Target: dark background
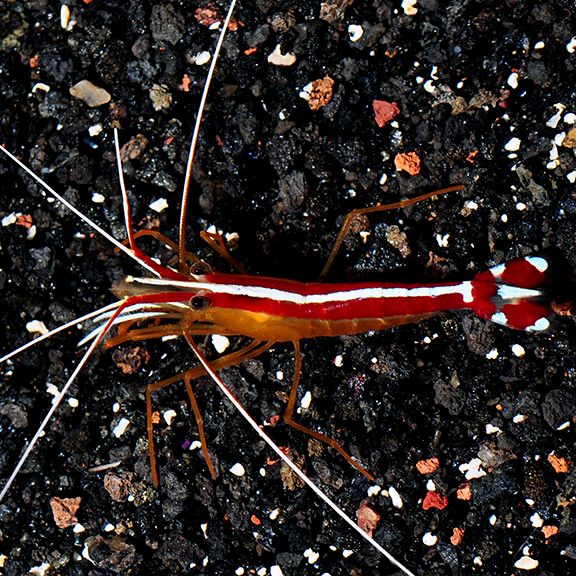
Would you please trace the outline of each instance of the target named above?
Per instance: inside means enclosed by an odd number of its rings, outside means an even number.
[[[561,104],[574,113],[574,55],[566,50],[575,29],[572,2],[419,1],[417,16],[405,16],[399,2],[353,2],[330,20],[320,19],[320,2],[245,0],[236,11],[239,29],[228,34],[209,99],[196,164],[188,224],[190,248],[223,272],[230,268],[200,241],[198,232],[210,225],[241,236],[235,255],[252,273],[314,281],[325,260],[341,219],[350,209],[386,202],[453,183],[465,183],[465,191],[370,220],[368,243],[351,238],[334,267],[329,279],[438,280],[467,278],[485,267],[527,254],[546,253],[557,272],[550,292],[569,311],[575,265],[576,202],[567,175],[575,169],[573,149],[560,145],[557,168],[548,168],[553,137],[574,127],[560,120],[555,129],[545,125]],[[312,392],[312,406],[300,421],[334,437],[375,474],[384,490],[393,485],[405,501],[400,511],[381,493],[368,503],[382,518],[374,536],[418,574],[511,574],[525,544],[539,563],[538,574],[565,574],[575,569],[574,466],[558,474],[547,461],[550,452],[574,462],[575,332],[572,316],[558,317],[545,335],[513,332],[461,313],[380,333],[304,342],[303,390]],[[22,574],[46,561],[60,574],[232,574],[240,566],[249,573],[278,564],[285,574],[395,574],[388,563],[361,542],[307,490],[293,485],[269,452],[210,382],[201,380],[196,387],[219,479],[212,481],[199,451],[185,451],[181,445],[198,437],[182,386],[174,386],[156,395],[155,408],[177,411],[172,426],[156,426],[161,483],[157,490],[151,482],[146,447],[145,386],[193,365],[191,354],[182,342],[150,342],[99,352],[71,390],[80,407],[64,404],[0,507],[0,553],[7,555],[5,574]],[[120,125],[124,143],[143,133],[148,146],[125,166],[137,228],[152,227],[176,239],[180,193],[189,139],[207,67],[190,63],[196,53],[213,49],[217,33],[198,22],[194,13],[207,2],[71,2],[73,30],[61,29],[57,1],[0,2],[0,141],[86,213],[122,240],[124,235],[111,129]],[[53,327],[112,301],[111,284],[137,268],[45,195],[4,158],[0,158],[0,215],[30,214],[38,232],[32,241],[20,225],[0,227],[2,350],[9,351],[30,338],[24,324],[35,318]],[[79,359],[82,330],[54,338],[1,367],[0,474],[5,478],[51,403],[46,382],[61,387]],[[222,376],[259,422],[283,412],[294,360],[290,345],[278,345],[259,359],[223,372]],[[268,432],[354,517],[371,484],[332,450],[319,447],[281,422]],[[55,525],[49,503],[52,496],[83,498],[77,517],[86,531],[78,534]],[[435,455],[441,464],[431,478],[449,503],[443,510],[422,510],[428,478],[416,471],[415,463]],[[335,81],[330,105],[313,112],[298,93],[306,84],[327,75]],[[69,95],[69,87],[85,78],[110,91],[112,103],[93,109]],[[134,501],[115,502],[91,467],[120,460],[108,481],[122,482]],[[457,467],[481,455],[489,474],[470,482],[472,500],[458,500],[456,490],[466,480]],[[372,109],[374,98],[398,103],[397,126],[377,127]],[[418,177],[395,172],[394,155],[415,150],[423,162]],[[386,241],[386,224],[400,226],[411,252],[406,258]],[[298,58],[289,69],[268,64],[267,57],[279,43]],[[149,93],[154,84],[164,85],[174,101],[168,109],[154,111]],[[548,541],[530,522],[535,511],[560,532]],[[149,358],[129,376],[121,373],[122,354]],[[166,197],[170,207],[159,216],[147,207],[156,198]],[[348,24],[362,24],[365,35],[355,44],[349,39]],[[132,422],[119,440],[110,433],[122,416]],[[167,251],[153,242],[142,243],[149,254],[167,259]],[[514,136],[522,141],[515,158],[503,147]],[[244,464],[247,474],[239,479],[228,472],[235,462]],[[466,529],[458,546],[449,541],[455,527]],[[421,543],[426,531],[438,536],[434,548]],[[308,547],[320,555],[314,566],[302,555]],[[184,73],[191,78],[189,93],[179,90]],[[38,81],[49,85],[49,93],[31,90]],[[94,191],[106,196],[103,205],[91,201]],[[440,247],[435,235],[449,235],[447,247]],[[100,123],[103,132],[91,137],[87,129]],[[523,358],[512,353],[514,343],[526,349]],[[501,434],[486,434],[487,423],[500,428]],[[517,88],[507,84],[513,71],[519,76]],[[89,548],[93,563],[79,558]]]

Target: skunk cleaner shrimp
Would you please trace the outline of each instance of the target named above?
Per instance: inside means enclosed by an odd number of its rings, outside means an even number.
[[[481,317],[521,330],[540,331],[547,327],[548,310],[540,304],[540,286],[545,276],[547,264],[542,257],[524,257],[470,276],[468,281],[385,284],[366,281],[340,284],[304,283],[248,274],[242,269],[243,259],[231,254],[218,235],[205,236],[212,248],[221,255],[234,273],[215,272],[206,266],[207,253],[200,248],[201,258],[188,251],[183,237],[186,227],[181,226],[179,243],[172,242],[149,218],[149,229],[134,240],[129,231],[130,249],[151,238],[173,250],[159,249],[161,264],[138,249],[137,258],[149,273],[136,272],[122,280],[117,278],[114,289],[120,301],[98,315],[98,329],[87,337],[88,352],[97,347],[100,336],[115,324],[118,330],[107,342],[112,346],[183,335],[202,363],[205,354],[196,346],[195,337],[218,334],[245,337],[237,349],[209,362],[203,370],[219,369],[244,363],[249,378],[261,373],[263,366],[254,359],[277,342],[293,342],[296,360],[293,372],[286,364],[274,373],[278,381],[292,380],[298,382],[302,366],[301,339],[332,335],[353,335],[428,318],[444,309],[469,309]],[[205,440],[200,415],[212,418],[211,431],[223,408],[198,409],[196,398],[197,377],[202,371],[169,358],[167,362],[180,376],[165,378],[144,393],[147,415],[149,448],[156,439],[151,426],[157,417],[152,408],[152,393],[173,381],[184,380],[186,397],[191,407],[182,408],[198,425],[203,455],[212,477],[230,469],[238,473],[238,484],[232,476],[231,492],[237,496],[236,503],[222,505],[222,518],[230,533],[239,534],[241,530],[266,525],[262,532],[262,549],[265,553],[275,540],[274,522],[281,512],[269,508],[266,519],[258,506],[249,517],[244,516],[238,502],[243,501],[242,468],[218,452],[219,441]],[[367,464],[361,447],[350,449],[347,443],[333,440],[333,433],[319,433],[291,418],[298,401],[298,387],[294,384],[289,395],[279,387],[273,408],[264,407],[261,422],[274,422],[277,415],[287,414],[285,421],[314,436],[310,449],[323,454],[331,451],[327,444],[367,476],[381,473],[373,456]],[[145,473],[135,480],[122,471],[106,476],[105,488],[116,497],[147,509],[160,506],[144,485]],[[141,556],[133,543],[134,529],[115,519],[100,528],[115,534],[109,540],[98,534],[85,549],[88,556],[96,549],[118,543],[124,552],[120,557]],[[174,471],[165,470],[174,459],[178,446],[160,443],[157,451],[150,449],[151,460],[159,453],[160,478],[169,491],[179,490]],[[262,446],[256,450],[262,461],[261,469],[270,483],[277,457],[264,457]],[[163,511],[170,519],[179,522],[186,495]],[[210,555],[194,549],[189,552],[190,564],[210,563]],[[207,489],[197,497],[206,509],[213,509],[218,501]],[[220,195],[212,189],[201,201],[204,208],[214,210],[210,203]],[[93,474],[105,472],[106,462],[99,458],[90,467]],[[72,496],[64,482],[53,488],[55,496]],[[304,557],[311,565],[319,561],[312,545]],[[359,376],[350,389],[356,395],[361,394],[364,383]],[[210,174],[200,172],[196,179],[215,187]],[[125,201],[126,229],[131,231],[130,202]],[[123,499],[121,488],[136,484],[139,488]],[[258,149],[263,145],[252,141],[255,166],[259,167]],[[177,133],[179,127],[171,126],[166,131],[165,148],[171,147],[170,128]],[[190,458],[175,466],[178,473],[186,473]],[[230,448],[237,431],[229,428],[222,432],[221,439],[231,435]],[[107,460],[109,467],[127,456],[119,451],[118,458]],[[25,500],[35,500],[34,488],[28,487]],[[120,435],[123,418],[118,416],[114,431]],[[152,461],[151,474],[157,483],[157,463]],[[297,189],[300,178],[285,178]],[[294,199],[284,198],[284,203],[294,209]],[[164,413],[167,422],[175,419],[166,409]],[[275,346],[275,354],[283,354],[284,346]],[[206,534],[209,542],[213,536],[208,525]],[[161,85],[157,85],[156,94],[166,91]],[[328,549],[329,541],[324,538],[319,541]],[[318,471],[319,476],[329,479],[325,471]],[[58,173],[59,161],[51,167]],[[203,60],[199,55],[194,55],[196,63]],[[242,548],[237,536],[234,546]],[[126,409],[119,403],[119,415]],[[136,447],[142,457],[146,450]],[[282,188],[285,195],[293,189]],[[278,229],[286,224],[276,221]],[[329,484],[335,491],[339,484]],[[171,260],[170,251],[178,257]],[[42,262],[42,254],[34,254]]]

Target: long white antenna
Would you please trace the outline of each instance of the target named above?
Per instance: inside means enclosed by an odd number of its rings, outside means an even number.
[[[5,355],[0,358],[0,364],[1,364],[13,357],[60,332],[74,327],[83,322],[115,309],[122,303],[118,301],[98,309],[49,331],[43,334]]]
[[[228,26],[231,20],[236,3],[236,0],[231,0],[226,17],[225,17],[212,58],[209,70],[206,79],[197,114],[190,146],[182,197],[181,205],[179,229],[179,247],[180,261],[182,264],[186,251],[186,221],[188,202],[188,192],[191,180],[194,158],[202,119],[211,82]]]
[[[195,342],[188,334],[184,334],[189,345],[208,374],[222,392],[254,430],[296,475],[327,505],[358,534],[407,576],[414,576],[416,575],[401,563],[367,533],[351,518],[297,466],[284,453],[256,422],[237,399],[218,375],[211,367],[209,363]]]
[[[108,331],[114,320],[122,310],[120,306],[106,325],[101,330],[100,334],[91,344],[58,395],[54,399],[51,407],[31,440],[30,440],[18,462],[0,493],[0,503],[2,501],[25,462],[50,421],[54,413],[67,393],[70,387]]]
[[[0,150],[6,155],[30,176],[43,188],[52,196],[60,202],[64,206],[99,234],[111,243],[118,249],[126,254],[140,265],[145,268],[156,276],[160,275],[155,270],[144,262],[129,248],[115,238],[78,209],[50,186],[14,155],[0,144]]]

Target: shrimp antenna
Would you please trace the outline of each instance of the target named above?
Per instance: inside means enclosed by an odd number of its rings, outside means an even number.
[[[218,375],[211,367],[208,361],[193,339],[185,333],[185,338],[204,369],[220,390],[254,430],[289,468],[328,506],[357,533],[403,573],[407,576],[414,576],[416,575],[401,563],[367,533],[349,516],[283,452],[250,415]]]
[[[212,58],[211,62],[204,86],[197,114],[190,146],[187,164],[181,204],[179,228],[179,261],[181,270],[185,264],[186,244],[186,225],[190,184],[192,175],[193,166],[200,128],[211,82],[227,30],[236,4],[236,0],[231,0],[226,16],[224,20]]]
[[[119,316],[125,307],[125,303],[119,303],[117,309],[86,351],[63,387],[53,401],[52,405],[32,438],[28,443],[23,453],[4,486],[0,492],[0,503],[7,493],[16,477],[19,473],[42,434],[49,423],[54,413],[61,403],[63,399],[83,368],[90,358],[95,350],[102,341],[113,324],[115,319]]]
[[[19,159],[2,145],[0,145],[0,150],[30,176],[45,190],[61,204],[83,221],[90,227],[116,247],[119,250],[126,254],[140,265],[158,277],[158,272],[151,266],[142,260],[134,251],[123,244],[83,213],[48,184],[44,181]]]

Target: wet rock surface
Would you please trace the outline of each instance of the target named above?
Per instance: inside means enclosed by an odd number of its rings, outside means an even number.
[[[311,405],[296,417],[304,424],[334,437],[377,477],[378,491],[334,451],[287,427],[282,420],[293,371],[292,346],[279,344],[258,359],[223,372],[224,379],[255,418],[276,424],[266,429],[354,517],[366,505],[380,518],[373,535],[418,575],[510,574],[526,556],[539,562],[533,573],[568,574],[576,570],[574,545],[576,334],[570,303],[573,298],[576,163],[573,148],[562,143],[576,121],[573,94],[575,52],[573,5],[569,2],[417,2],[415,15],[406,15],[399,3],[244,0],[228,33],[208,101],[194,171],[188,226],[189,248],[217,270],[229,271],[227,263],[200,241],[199,232],[211,226],[240,236],[233,254],[251,273],[313,281],[321,270],[344,215],[352,209],[388,202],[453,183],[466,184],[465,191],[369,219],[346,241],[329,280],[430,281],[467,278],[483,268],[526,254],[546,253],[560,278],[550,289],[566,301],[548,333],[516,333],[461,314],[448,314],[386,332],[304,342],[303,392],[311,392]],[[396,570],[359,540],[305,488],[287,480],[280,464],[207,380],[195,385],[218,478],[212,480],[196,443],[197,431],[184,387],[177,384],[154,395],[160,487],[153,488],[147,454],[145,387],[194,364],[184,342],[138,342],[148,360],[123,373],[109,350],[101,350],[82,374],[0,508],[0,552],[6,575],[24,574],[46,562],[60,574],[245,574],[279,565],[283,574],[397,574]],[[217,31],[209,28],[227,9],[217,2],[73,2],[63,28],[59,2],[0,2],[0,141],[68,199],[119,239],[125,239],[111,128],[120,126],[135,226],[177,238],[180,194],[190,136]],[[111,285],[139,269],[64,209],[47,199],[37,186],[2,156],[0,160],[0,219],[15,214],[0,230],[1,351],[9,351],[31,338],[26,323],[40,319],[50,328],[112,302]],[[70,330],[0,366],[0,475],[4,480],[81,355],[76,346],[84,330]],[[81,498],[76,527],[57,528],[49,505],[52,498]],[[91,109],[69,89],[85,78],[111,95],[111,101]],[[307,85],[326,76],[333,80],[330,97],[315,111],[301,94]],[[143,238],[142,249],[167,263],[172,255],[164,245]],[[416,153],[419,172],[396,171],[396,156]],[[296,57],[291,65],[276,66],[267,59],[278,47]],[[375,117],[375,102],[394,103],[394,115],[385,123]],[[435,457],[439,463],[429,475],[417,471],[416,463]],[[392,225],[402,237],[402,250],[387,239]],[[148,206],[165,197],[169,207],[158,214]],[[246,471],[240,478],[229,471],[239,462]]]

